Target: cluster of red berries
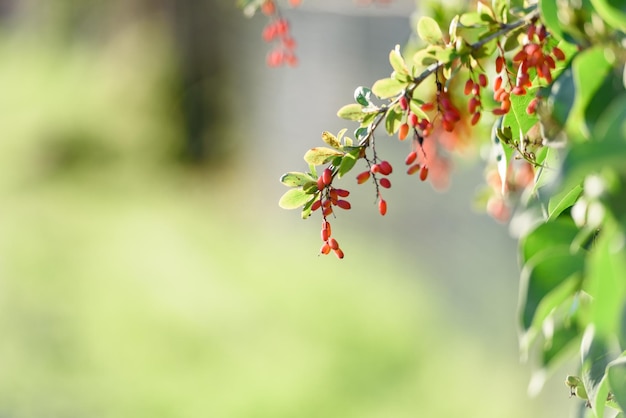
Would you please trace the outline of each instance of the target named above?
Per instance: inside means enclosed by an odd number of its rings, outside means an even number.
[[[399,140],[403,140],[406,139],[411,128],[416,129],[420,128],[422,137],[428,136],[432,129],[432,125],[427,118],[420,119],[417,115],[410,110],[409,101],[405,95],[402,95],[399,100],[399,105],[406,117],[405,122],[401,124],[398,133]],[[419,107],[426,112],[434,109],[434,105],[431,103],[424,103]]]
[[[267,65],[271,67],[277,67],[286,64],[292,66],[296,66],[298,61],[294,51],[296,43],[291,35],[288,21],[280,16],[274,0],[265,0],[261,7],[262,13],[270,18],[270,20],[263,30],[262,38],[268,43],[274,42],[276,46],[267,54]],[[294,0],[290,0],[290,3],[293,7],[299,5],[300,1]]]
[[[329,222],[325,219],[322,220],[321,236],[323,243],[320,249],[320,254],[327,255],[332,250],[339,259],[344,259],[344,253],[339,247],[339,245],[336,239],[331,237],[331,226]]]
[[[480,119],[481,115],[482,105],[480,96],[481,88],[486,87],[488,83],[488,77],[483,73],[478,74],[478,81],[474,81],[471,76],[467,81],[464,87],[464,94],[472,96],[468,102],[468,111],[472,116],[471,121],[471,125],[476,125]]]
[[[494,99],[501,103],[500,108],[492,112],[497,115],[507,114],[510,109],[510,94],[517,95],[525,95],[528,88],[532,86],[529,71],[534,68],[538,78],[542,79],[549,84],[553,81],[552,72],[556,67],[556,60],[561,61],[566,59],[565,55],[561,49],[555,46],[550,48],[546,42],[548,34],[545,26],[533,23],[527,28],[526,41],[520,50],[513,56],[512,61],[517,67],[517,72],[514,84],[510,78],[504,55],[500,55],[496,58],[495,67],[498,76],[494,82]],[[529,104],[526,110],[529,114],[535,113],[538,101],[535,97]],[[508,88],[504,84],[505,76],[508,83]]]
[[[358,184],[363,184],[369,179],[371,175],[381,174],[382,176],[389,176],[393,171],[393,166],[387,161],[381,161],[380,163],[376,163],[371,165],[369,170],[363,172],[357,175],[356,179]],[[387,205],[379,189],[378,194],[378,207],[379,213],[383,216],[387,213]],[[389,189],[391,186],[391,181],[386,177],[378,178],[377,180],[375,176],[375,181],[378,186]]]
[[[407,174],[412,175],[419,172],[419,176],[421,181],[425,181],[427,179],[429,170],[427,164],[421,165],[416,161],[418,157],[418,154],[416,150],[410,152],[407,156],[405,160],[405,165],[409,166],[407,170]]]
[[[351,205],[347,200],[341,199],[349,196],[349,190],[338,189],[331,186],[333,175],[331,168],[326,168],[318,178],[317,183],[317,189],[321,192],[320,199],[316,200],[312,205],[310,210],[315,211],[323,207],[323,211],[322,213],[324,218],[332,214],[334,205],[342,209],[347,210],[351,209]]]

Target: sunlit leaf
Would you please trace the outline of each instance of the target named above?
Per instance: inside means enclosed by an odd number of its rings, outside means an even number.
[[[354,166],[358,160],[358,157],[360,153],[360,148],[355,148],[349,152],[344,155],[338,169],[338,176],[341,177],[351,170]]]
[[[399,45],[395,45],[397,46],[390,52],[389,59],[390,63],[392,67],[396,73],[405,75],[410,74],[404,60],[401,54]]]
[[[324,147],[317,147],[309,150],[305,153],[304,158],[305,161],[311,164],[316,165],[324,164],[330,161],[335,157],[343,155],[343,153],[339,151],[332,149]]]
[[[370,98],[372,91],[368,88],[360,86],[362,87],[356,87],[354,94],[354,98],[357,103],[363,106],[369,106],[370,104]]]
[[[399,113],[393,110],[395,109],[390,109],[387,114],[385,121],[385,127],[388,134],[392,135],[397,132],[401,124],[402,117],[402,113]]]
[[[579,232],[578,228],[570,216],[564,216],[541,224],[520,240],[521,259],[523,265],[539,252],[547,248],[564,247],[568,247]]]
[[[299,188],[295,188],[289,190],[283,194],[279,201],[279,206],[284,209],[295,209],[305,205],[308,201],[312,199],[312,195],[307,193],[303,190]]]
[[[399,81],[395,78],[384,78],[376,81],[372,87],[372,92],[377,96],[381,98],[388,98],[396,96],[402,92],[407,86],[407,83]]]
[[[331,133],[325,130],[322,134],[322,140],[327,144],[336,149],[341,149],[341,144],[337,137],[336,137]]]
[[[614,395],[615,400],[623,411],[626,411],[626,357],[623,353],[618,359],[613,361],[608,365],[607,370],[608,382],[611,390]]]
[[[551,197],[548,204],[548,210],[549,220],[552,220],[559,216],[563,211],[570,207],[574,204],[581,194],[583,189],[580,185],[575,185],[572,189],[563,191]]]
[[[337,116],[343,119],[349,120],[358,121],[362,120],[367,114],[367,113],[363,111],[363,106],[357,103],[352,103],[354,104],[349,104],[342,107],[337,111]]]
[[[441,30],[437,22],[433,18],[426,16],[422,16],[419,20],[417,26],[417,31],[420,38],[427,43],[432,45],[441,44],[443,43],[443,35]]]
[[[302,186],[310,182],[314,182],[317,180],[312,178],[312,177],[305,173],[297,172],[289,172],[281,175],[280,181],[287,186],[292,187],[297,187]]]
[[[626,33],[626,7],[623,1],[619,0],[591,0],[591,2],[595,8],[596,12],[610,25],[619,30]]]

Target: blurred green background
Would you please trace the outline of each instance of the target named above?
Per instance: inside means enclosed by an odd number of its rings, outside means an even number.
[[[338,14],[325,9],[289,11],[301,61],[299,68],[271,70],[264,67],[263,18],[246,20],[230,1],[69,0],[0,2],[0,417],[424,417],[563,417],[579,403],[569,399],[560,374],[535,399],[527,396],[528,366],[518,362],[515,322],[517,282],[516,249],[505,228],[471,210],[471,200],[482,180],[478,161],[459,162],[449,192],[440,195],[415,179],[394,174],[387,217],[376,216],[373,192],[364,186],[351,198],[354,209],[333,222],[333,232],[346,252],[345,260],[319,256],[319,221],[301,221],[297,212],[280,211],[276,202],[285,189],[277,180],[283,172],[307,168],[301,157],[306,149],[318,144],[322,130],[337,131],[345,125],[334,117],[337,108],[351,100],[353,87],[370,84],[390,72],[384,59],[392,47],[411,36],[408,19],[387,12],[385,17]],[[390,141],[386,151],[400,163],[407,150]]]

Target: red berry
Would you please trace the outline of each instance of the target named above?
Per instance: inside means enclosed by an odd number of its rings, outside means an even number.
[[[488,81],[487,77],[484,73],[480,73],[482,74],[479,74],[479,83],[481,87],[486,87],[488,83]]]
[[[343,259],[344,258],[344,254],[342,250],[338,248],[339,249],[334,250],[334,251],[336,255],[339,259]]]
[[[261,12],[265,15],[273,15],[276,11],[275,5],[273,1],[274,0],[267,0],[262,4],[261,8]]]
[[[434,109],[434,104],[432,103],[425,103],[421,105],[421,109],[426,112],[430,111]]]
[[[407,171],[407,174],[410,175],[414,174],[419,171],[421,167],[420,164],[415,164],[411,166],[410,166]]]
[[[321,237],[322,241],[327,241],[329,239],[330,235],[328,230],[323,228],[321,230]]]
[[[322,180],[324,185],[330,185],[332,181],[332,170],[329,168],[327,168],[323,171],[322,176]]]
[[[405,164],[407,165],[411,165],[417,158],[417,152],[415,151],[411,151],[407,156],[405,160]]]
[[[347,210],[351,209],[351,205],[348,201],[344,200],[338,200],[336,203],[337,206],[345,210]]]
[[[494,115],[499,116],[503,115],[507,113],[508,112],[500,108],[496,108],[498,109],[494,109],[492,112]]]
[[[481,115],[481,113],[479,112],[477,112],[473,114],[471,121],[471,125],[476,125],[480,119]]]
[[[350,192],[348,190],[340,189],[334,189],[339,197],[345,197],[349,196]]]
[[[560,48],[556,47],[555,46],[552,50],[552,53],[556,59],[560,61],[564,61],[566,58],[564,53]]]
[[[387,210],[387,204],[385,200],[381,198],[380,198],[378,203],[378,207],[379,213],[383,216],[386,214]]]
[[[468,103],[468,107],[469,113],[473,114],[475,113],[477,108],[480,108],[481,104],[480,100],[476,97],[472,97]]]
[[[469,95],[471,92],[474,86],[474,84],[472,80],[470,79],[468,79],[465,84],[464,89],[464,93],[465,95]]]
[[[446,132],[452,132],[454,129],[454,123],[446,119],[445,118],[442,122],[442,126]]]
[[[325,187],[324,183],[323,178],[322,176],[319,176],[317,180],[317,187],[320,191],[324,189]]]
[[[358,184],[362,184],[366,182],[370,177],[370,172],[369,170],[361,173],[356,177],[357,181]]]
[[[409,129],[410,129],[408,124],[406,123],[405,123],[401,125],[398,132],[398,139],[401,140],[405,140],[408,135]]]
[[[424,181],[427,179],[428,175],[428,171],[429,171],[427,166],[423,166],[420,171],[420,178],[423,182]]]
[[[384,188],[389,188],[391,187],[391,183],[389,179],[387,178],[381,178],[379,182],[380,186]]]
[[[407,100],[406,96],[401,96],[399,100],[399,104],[402,110],[405,111],[409,108],[408,100]]]
[[[500,89],[502,85],[503,79],[501,76],[498,76],[495,81],[494,84],[494,90],[496,91]]]
[[[414,126],[418,125],[418,116],[411,112],[410,111],[407,118],[407,122],[409,125],[414,127]]]
[[[313,203],[311,207],[311,211],[315,211],[319,209],[321,206],[321,200],[318,199]]]
[[[496,59],[495,65],[496,73],[500,73],[502,70],[504,66],[505,62],[504,57],[500,56],[499,55]]]
[[[377,164],[373,164],[370,169],[371,172],[374,173],[379,173],[380,171],[380,166]]]
[[[329,254],[331,249],[328,243],[324,243],[321,248],[320,251],[320,253],[325,255]]]
[[[292,7],[296,7],[300,5],[301,4],[301,0],[289,0],[289,2]]]
[[[339,248],[339,244],[338,243],[334,238],[330,238],[330,240],[328,240],[328,243],[331,249],[336,250]]]
[[[539,102],[539,99],[535,97],[529,103],[526,109],[527,114],[531,115],[535,113],[536,111],[537,106]]]
[[[330,216],[333,212],[333,210],[331,206],[327,206],[329,207],[325,207],[322,213],[324,217],[326,217]]]
[[[383,161],[378,164],[380,171],[380,173],[384,175],[388,175],[392,173],[393,169],[390,163],[386,161]]]

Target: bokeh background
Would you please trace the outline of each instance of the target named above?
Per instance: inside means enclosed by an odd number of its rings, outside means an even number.
[[[304,170],[303,151],[320,143],[320,132],[352,127],[335,118],[336,109],[351,101],[355,86],[368,85],[390,73],[385,58],[391,48],[410,39],[413,2],[397,0],[389,7],[356,5],[351,1],[308,0],[300,10],[288,11],[301,65],[293,69],[267,69],[264,63],[268,47],[261,39],[264,17],[245,18],[232,0],[79,0],[2,0],[0,12],[0,418],[43,417],[341,417],[564,417],[580,403],[568,397],[561,373],[550,379],[538,397],[528,397],[529,366],[519,362],[515,322],[518,272],[515,243],[504,226],[473,210],[471,203],[483,180],[478,152],[456,162],[450,189],[441,194],[417,179],[393,173],[387,217],[377,216],[373,191],[363,185],[350,196],[354,207],[333,222],[333,232],[346,252],[345,260],[318,256],[319,222],[279,208],[276,201],[286,189],[277,180],[284,171]],[[379,147],[400,167],[407,149],[392,139]],[[355,189],[354,181],[346,178],[346,188]]]

